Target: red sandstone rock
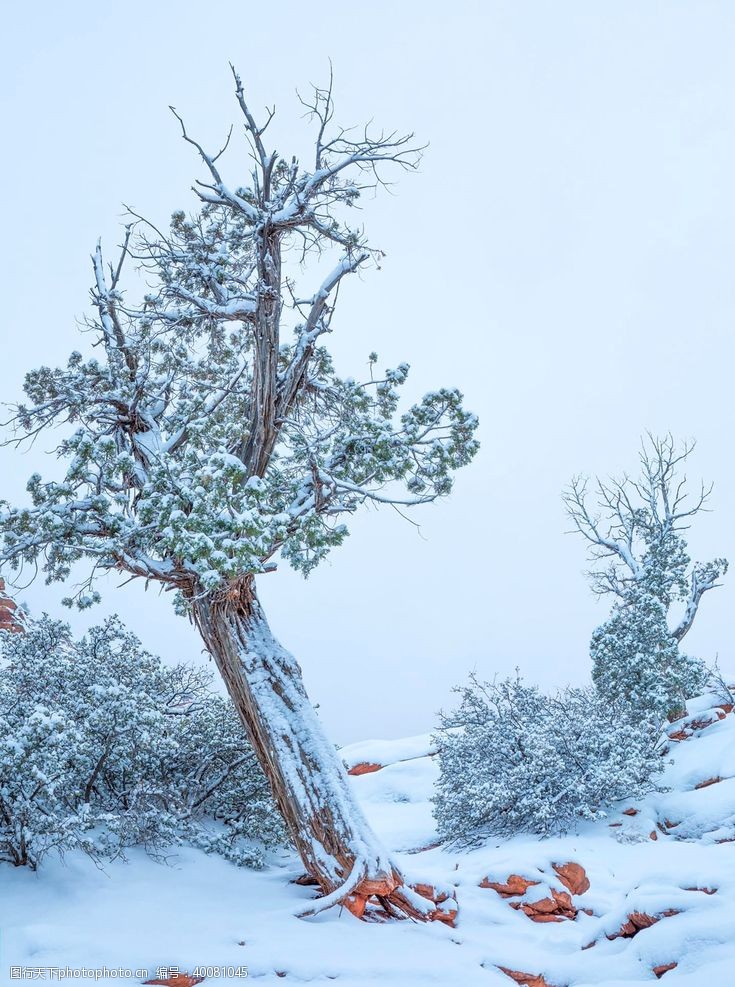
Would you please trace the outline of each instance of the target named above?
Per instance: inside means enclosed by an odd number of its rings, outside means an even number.
[[[568,890],[571,894],[576,895],[585,893],[591,887],[584,868],[579,864],[571,861],[563,864],[553,863],[552,866],[558,876],[560,881]]]
[[[440,907],[434,910],[430,915],[430,920],[442,922],[454,929],[455,923],[458,913],[458,907],[455,899],[447,899],[448,903],[445,907]]]
[[[553,985],[549,984],[542,975],[538,975],[525,973],[500,966],[499,969],[510,978],[523,987],[553,987]]]
[[[343,901],[344,906],[354,915],[359,919],[363,918],[367,906],[368,898],[364,895],[348,895]]]
[[[657,965],[659,966],[654,967],[652,971],[656,977],[660,979],[665,973],[677,967],[677,962],[670,962],[672,963]]]
[[[675,741],[683,741],[688,739],[690,735],[685,729],[681,729],[668,734],[668,739]]]
[[[658,922],[659,918],[646,913],[633,911],[629,916],[629,920],[633,925],[637,931],[650,927]]]
[[[505,898],[517,896],[521,896],[527,892],[528,888],[539,884],[540,882],[527,879],[517,874],[512,874],[508,877],[506,882],[491,882],[486,876],[480,883],[479,887],[495,890],[500,896]]]
[[[652,926],[665,917],[670,917],[679,913],[679,909],[667,909],[659,914],[652,916],[647,913],[634,911],[629,914],[627,921],[622,924],[620,929],[616,933],[607,935],[608,940],[614,940],[618,938],[632,938],[641,931]]]
[[[19,615],[17,604],[6,594],[4,579],[0,577],[0,630],[3,630],[18,633],[23,632],[23,627],[18,619]]]
[[[301,886],[318,886],[318,881],[309,874],[304,874],[290,881],[290,883]]]
[[[533,921],[542,923],[549,922],[558,922],[566,920],[574,920],[577,915],[577,911],[568,892],[551,889],[551,897],[532,902],[512,902],[510,906],[521,911]]]
[[[694,720],[689,723],[688,728],[690,731],[694,731],[704,729],[716,721],[710,717],[709,718],[698,720]]]
[[[424,883],[417,883],[411,886],[418,894],[439,906],[428,915],[431,921],[439,921],[453,928],[458,914],[458,905],[456,899],[456,893],[453,888],[443,889]]]
[[[413,889],[420,895],[438,904],[443,902],[452,896],[450,891],[438,889],[435,886],[424,883],[417,883],[412,885]]]
[[[658,836],[655,830],[652,830],[649,835],[649,838],[654,841],[657,841],[658,837]]]
[[[632,816],[630,817],[637,815],[639,810],[631,807],[624,810],[623,809],[623,814],[627,816]]]
[[[348,775],[357,776],[378,771],[382,769],[384,766],[379,764],[368,762],[361,762],[349,768]]]
[[[701,892],[710,895],[717,893],[718,888],[698,887],[688,887],[683,889],[688,891],[692,891]]]
[[[717,783],[721,782],[723,779],[719,776],[714,776],[695,785],[695,790],[703,789]]]

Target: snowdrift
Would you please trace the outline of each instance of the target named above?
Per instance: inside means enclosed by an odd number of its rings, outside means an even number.
[[[522,836],[467,851],[437,846],[430,801],[437,768],[431,736],[359,743],[341,751],[356,792],[378,834],[397,852],[404,872],[412,881],[453,886],[460,909],[452,924],[360,923],[345,911],[333,910],[306,922],[292,914],[314,894],[313,889],[292,882],[301,874],[297,859],[285,853],[263,872],[240,870],[218,858],[188,849],[177,851],[165,865],[138,853],[101,871],[83,857],[50,862],[36,874],[7,867],[0,870],[0,983],[11,983],[11,968],[69,970],[66,980],[86,981],[73,973],[85,967],[102,985],[166,977],[162,967],[207,974],[204,983],[227,987],[251,980],[260,983],[336,983],[342,986],[423,984],[549,987],[616,987],[657,981],[691,987],[732,982],[735,959],[735,719],[731,705],[709,696],[690,702],[686,716],[669,727],[663,792],[612,807],[606,821],[581,824],[576,834],[544,840]]]

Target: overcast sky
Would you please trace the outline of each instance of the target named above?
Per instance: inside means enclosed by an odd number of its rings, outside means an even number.
[[[5,10],[0,74],[2,233],[0,237],[0,401],[16,398],[26,368],[63,361],[80,343],[74,321],[86,312],[91,250],[98,236],[115,244],[123,201],[163,224],[174,208],[194,206],[189,187],[199,169],[167,107],[174,103],[195,134],[214,147],[236,117],[228,60],[237,63],[253,107],[278,106],[274,137],[283,154],[306,147],[294,90],[325,79],[333,59],[338,120],[412,130],[429,145],[419,174],[402,176],[394,194],[365,202],[363,218],[372,243],[387,251],[384,266],[346,284],[331,338],[341,372],[359,375],[371,349],[388,365],[410,361],[414,391],[456,384],[480,418],[482,450],[447,500],[420,512],[420,532],[390,512],[365,511],[347,542],[307,581],[286,570],[261,579],[261,594],[276,632],[301,661],[308,687],[335,742],[426,731],[470,669],[487,678],[516,668],[546,687],[589,677],[588,640],[608,610],[586,587],[584,545],[567,530],[559,492],[574,472],[606,473],[635,468],[639,435],[646,429],[699,440],[690,473],[715,481],[712,509],[690,535],[694,557],[735,556],[733,446],[735,86],[735,5],[730,2],[569,2],[374,1],[368,5],[232,0],[61,4],[44,1]],[[168,658],[201,660],[198,637],[161,596],[110,581],[99,611],[71,617],[78,628],[117,610],[152,650]],[[693,652],[731,668],[735,570],[725,587],[709,594],[686,645]],[[48,439],[27,455],[0,449],[1,497],[21,499],[28,474],[41,467]],[[34,609],[58,612],[63,590],[38,583],[20,594]],[[234,154],[227,172],[233,185],[246,161]]]

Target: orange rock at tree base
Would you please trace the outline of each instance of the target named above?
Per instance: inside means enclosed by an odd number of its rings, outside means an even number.
[[[448,925],[453,928],[458,912],[455,889],[442,890],[426,883],[418,883],[410,886],[417,894],[438,906],[426,915],[427,921],[438,921]],[[364,882],[361,887],[365,889],[365,893],[354,893],[345,897],[342,904],[354,915],[360,919],[384,919],[386,915],[373,912],[368,913],[367,909],[371,896],[387,898],[397,886],[389,887],[387,882],[382,885],[377,882]]]
[[[342,903],[352,914],[361,919],[366,915],[367,906],[372,896],[387,899],[402,882],[394,873],[390,879],[372,880],[366,879],[360,882],[354,893],[345,896]]]
[[[411,886],[418,894],[439,906],[430,915],[430,920],[443,922],[453,928],[458,912],[455,890],[443,890],[431,885],[423,883],[417,883]]]
[[[348,769],[348,774],[352,776],[357,776],[378,771],[381,770],[384,766],[379,764],[368,762],[361,762]]]

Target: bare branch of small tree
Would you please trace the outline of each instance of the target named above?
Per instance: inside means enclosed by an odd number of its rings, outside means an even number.
[[[586,477],[574,477],[562,496],[574,529],[588,541],[592,569],[589,574],[594,592],[599,595],[612,594],[624,600],[631,586],[651,580],[654,570],[667,570],[658,589],[666,606],[677,600],[685,602],[685,611],[671,633],[680,642],[692,626],[704,594],[720,585],[719,580],[728,568],[725,559],[691,565],[682,533],[688,530],[692,519],[707,509],[713,486],[700,483],[692,493],[683,468],[695,448],[694,442],[676,443],[670,434],[658,438],[648,433],[642,441],[639,457],[640,467],[638,477],[596,479],[592,485]]]

